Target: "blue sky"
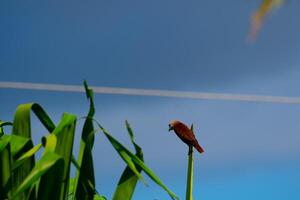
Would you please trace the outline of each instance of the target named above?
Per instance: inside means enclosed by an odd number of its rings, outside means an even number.
[[[300,1],[290,1],[283,7],[272,14],[267,20],[256,42],[252,44],[246,43],[246,37],[249,27],[249,17],[260,1],[186,1],[173,0],[159,1],[42,1],[33,0],[29,1],[0,1],[0,53],[1,81],[67,84],[80,85],[83,79],[96,86],[123,87],[150,89],[168,89],[172,90],[300,97],[300,40],[299,11]],[[136,140],[143,147],[146,162],[177,195],[184,199],[186,167],[186,146],[174,135],[167,131],[168,122],[173,119],[179,119],[189,124],[194,123],[200,143],[204,146],[206,152],[202,155],[195,155],[195,199],[273,199],[299,199],[300,156],[300,106],[296,104],[255,103],[243,102],[115,95],[96,95],[96,117],[115,136],[126,144],[130,145],[124,126],[124,120],[129,119],[136,134]],[[71,112],[80,116],[86,116],[88,104],[83,93],[70,93],[5,89],[1,88],[0,119],[11,120],[17,104],[28,102],[39,102],[57,122],[63,111]],[[125,166],[103,136],[99,135],[96,140],[95,151],[95,162],[97,190],[110,199],[121,172]],[[149,180],[150,188],[139,184],[134,199],[139,200],[168,199],[167,195]],[[37,121],[33,121],[35,130],[36,140],[46,132]]]

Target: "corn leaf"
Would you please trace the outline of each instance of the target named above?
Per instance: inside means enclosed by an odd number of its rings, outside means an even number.
[[[24,136],[11,135],[7,136],[10,138],[11,148],[12,157],[16,160],[26,151],[29,150],[32,145],[32,143],[31,139],[23,137]]]
[[[75,199],[74,196],[74,191],[75,179],[74,178],[70,178],[69,181],[68,187],[69,185],[68,190],[67,200],[70,200]]]
[[[65,192],[59,188],[63,187],[62,186],[64,182],[63,175],[65,163],[62,157],[59,156],[61,159],[61,163],[63,163],[56,166],[55,166],[50,169],[42,176],[41,175],[40,181],[38,185],[38,194],[37,198],[38,200],[49,199],[49,200],[54,199],[58,199],[62,198],[63,195],[60,193]],[[45,137],[42,138],[42,143],[45,148],[45,150],[43,154],[43,158],[44,157],[50,154],[53,154],[58,156],[55,151],[57,144],[57,138],[55,134],[50,134]],[[57,176],[55,177],[52,176]]]
[[[80,170],[80,166],[76,159],[74,155],[72,155],[71,160],[72,164],[75,166],[76,170],[80,171],[78,170]],[[74,179],[74,181],[75,181],[75,180]]]
[[[11,175],[11,155],[9,139],[11,138],[7,137],[0,137],[0,199],[8,199],[8,198],[10,195],[10,191],[12,186],[11,183],[10,179]]]
[[[17,195],[27,190],[43,176],[47,178],[47,180],[46,184],[43,184],[42,180],[39,187],[38,196],[37,200],[38,199],[48,200],[53,199],[59,199],[60,194],[60,190],[59,189],[62,183],[63,177],[63,175],[64,161],[62,157],[53,152],[47,152],[36,164],[33,169],[30,173],[25,179],[15,192],[13,198],[14,200],[17,196]],[[44,186],[42,185],[47,185],[47,187],[42,187]]]
[[[46,154],[48,152],[54,152],[56,148],[57,142],[57,138],[55,134],[48,134],[48,135],[43,137],[42,140],[42,145],[43,145],[45,149],[43,154]]]
[[[93,198],[93,200],[107,200],[107,198],[103,196],[101,196],[97,194],[95,194]]]
[[[27,160],[31,158],[42,146],[42,144],[39,144],[35,146],[31,149],[25,153],[19,158],[15,161],[13,166],[13,170],[17,168],[21,165]]]
[[[124,200],[128,200],[132,199],[133,194],[138,180],[138,176],[127,166],[121,176],[119,181],[115,192],[113,198],[113,200],[118,200],[122,199]],[[132,143],[134,147],[136,152],[135,155],[140,159],[143,161],[143,153],[141,147],[136,144],[134,140],[134,137],[133,132],[128,122],[126,120],[125,124]],[[143,169],[138,166],[136,166],[137,171],[140,173]]]
[[[22,136],[12,135],[10,135],[11,154],[12,162],[12,166],[15,166],[15,163],[17,159],[21,157],[24,153],[30,150],[33,146],[33,144],[30,138],[26,138]],[[12,193],[15,193],[16,188],[19,186],[28,175],[35,164],[34,157],[30,157],[20,164],[20,166],[18,163],[18,168],[15,168],[13,173],[11,177],[13,185],[12,189]],[[28,195],[30,191],[28,190],[29,191],[24,191],[24,193],[22,193],[15,199],[19,200],[23,200]],[[31,196],[30,200],[34,198],[32,197]]]
[[[4,136],[0,137],[0,152],[4,150],[10,141],[10,139],[11,137],[7,135],[2,135]]]
[[[17,109],[14,117],[13,126],[13,134],[25,137],[27,138],[31,138],[31,131],[30,114],[31,109],[49,132],[51,132],[54,130],[55,126],[51,119],[50,118],[39,104],[33,103],[29,103],[27,104],[23,104],[19,105]]]
[[[125,162],[127,165],[134,173],[140,180],[144,181],[144,179],[141,175],[136,168],[136,166],[131,157],[133,157],[130,155],[134,155],[119,142],[109,134],[107,130],[105,129],[99,124],[100,129],[101,129],[104,134],[108,139],[117,152],[120,156]]]
[[[67,197],[66,196],[68,189],[68,183],[70,171],[70,166],[72,154],[74,138],[76,123],[76,116],[66,113],[64,113],[60,122],[58,126],[54,129],[53,134],[56,135],[57,139],[57,144],[55,149],[55,153],[62,157],[64,161],[63,176],[63,182],[61,186],[56,190],[60,190],[61,197],[58,199],[63,200]]]
[[[0,144],[3,143],[0,146],[0,149],[7,146],[6,145],[5,143],[9,143],[6,150],[4,151],[6,152],[4,156],[1,160],[3,160],[3,166],[5,165],[7,170],[8,165],[10,171],[6,170],[5,171],[4,177],[10,178],[7,180],[7,184],[5,188],[7,194],[12,193],[14,189],[15,190],[17,186],[15,182],[14,181],[14,173],[12,173],[13,168],[15,159],[22,154],[22,152],[29,148],[32,144],[31,140],[30,139],[19,136],[13,135],[3,135],[0,139]]]
[[[75,180],[74,178],[70,178],[69,181],[69,190],[67,199],[70,200],[75,199],[74,190]],[[107,200],[107,198],[97,193],[98,192],[94,189],[96,188],[93,188],[96,193],[92,198],[94,200]]]
[[[168,189],[154,172],[139,158],[131,152],[126,148],[119,142],[109,134],[109,132],[105,129],[98,123],[97,123],[100,128],[104,134],[121,157],[126,163],[127,165],[135,174],[140,180],[144,180],[143,179],[141,175],[138,171],[136,167],[137,166],[139,166],[152,180],[169,194],[172,199],[176,199],[177,200],[179,199],[172,191]]]
[[[24,183],[22,183],[22,189],[18,189],[18,193],[23,191],[31,186],[40,177],[40,181],[38,187],[38,193],[37,199],[45,199],[46,197],[50,199],[59,199],[63,200],[66,195],[67,184],[65,180],[68,180],[69,176],[70,164],[70,159],[72,151],[74,135],[76,121],[76,117],[72,115],[68,114],[64,114],[58,126],[54,129],[52,134],[46,135],[48,136],[42,138],[42,143],[45,147],[44,153],[41,159],[37,165],[35,165],[40,167],[35,169],[32,173],[36,174],[31,176],[30,182],[27,178],[27,185]],[[29,154],[30,154],[37,149],[32,149]],[[36,148],[40,147],[38,145]]]
[[[12,142],[21,142],[21,140],[17,140],[13,139],[11,140],[12,144],[12,152],[15,161],[19,156],[33,148],[33,144],[31,140],[31,132],[30,111],[32,110],[44,126],[50,131],[55,127],[53,123],[42,107],[35,103],[30,103],[28,104],[23,104],[19,105],[15,113],[13,124],[13,128],[12,133],[15,136],[20,136],[25,138],[23,142],[25,145],[23,146],[21,151],[15,152],[14,151],[15,146]],[[24,180],[28,175],[34,166],[35,162],[34,156],[33,156],[23,162],[21,166],[16,169],[13,174],[13,190],[15,190]],[[22,200],[27,196],[30,191],[22,191],[24,192],[14,198]],[[32,194],[36,192],[33,190],[31,190]],[[29,140],[25,143],[25,139]],[[30,200],[34,197],[29,197]]]
[[[93,91],[87,85],[86,81],[84,81],[84,85],[87,97],[90,101],[90,105],[88,115],[85,120],[82,132],[78,157],[78,166],[81,170],[78,170],[75,178],[74,183],[73,193],[75,193],[76,199],[84,200],[93,199],[95,192],[95,184],[94,167],[92,154],[92,150],[94,142],[94,134],[93,117],[95,112],[93,95]]]

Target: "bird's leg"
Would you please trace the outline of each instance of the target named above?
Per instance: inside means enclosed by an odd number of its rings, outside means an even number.
[[[193,146],[191,145],[189,145],[189,148],[188,155],[191,155],[193,152]]]

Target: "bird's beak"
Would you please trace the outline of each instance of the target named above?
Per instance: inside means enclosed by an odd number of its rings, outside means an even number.
[[[173,127],[171,126],[170,125],[168,131],[174,130],[173,129]]]

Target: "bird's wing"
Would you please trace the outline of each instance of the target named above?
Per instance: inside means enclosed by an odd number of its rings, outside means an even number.
[[[177,135],[185,142],[190,144],[192,142],[196,141],[195,135],[194,134],[188,127],[183,124],[180,124],[174,129]]]

